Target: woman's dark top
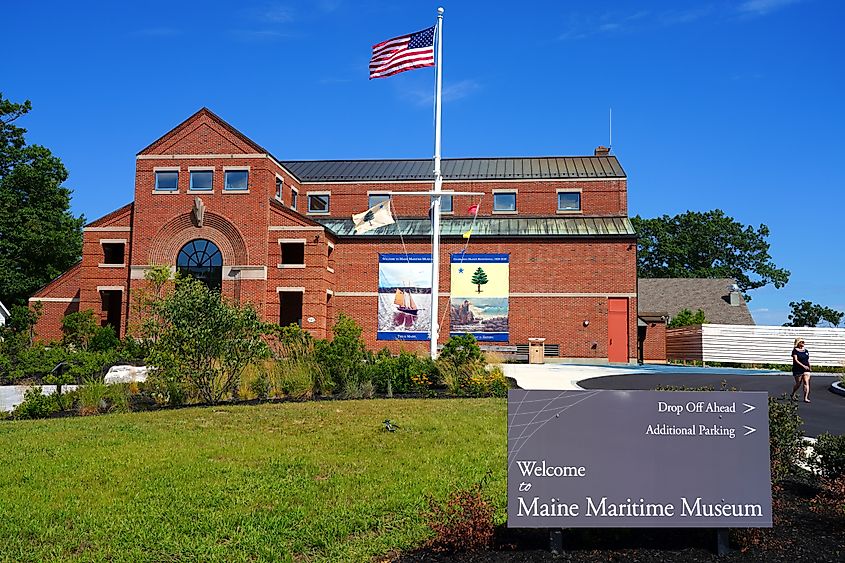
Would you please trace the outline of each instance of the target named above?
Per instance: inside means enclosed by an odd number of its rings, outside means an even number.
[[[793,367],[792,369],[793,375],[802,375],[808,370],[804,366],[809,366],[809,352],[807,349],[801,350],[794,348],[792,352],[793,356],[797,357],[798,362],[797,363],[793,357]],[[799,362],[804,365],[799,365],[798,361]]]

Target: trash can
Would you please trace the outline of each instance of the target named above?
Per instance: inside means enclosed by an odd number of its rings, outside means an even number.
[[[529,338],[529,364],[544,364],[545,348],[544,343],[546,338]]]

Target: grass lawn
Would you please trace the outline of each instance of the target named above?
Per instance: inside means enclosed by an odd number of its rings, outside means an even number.
[[[497,502],[497,521],[505,520],[506,456],[506,401],[502,399],[470,399],[462,400],[389,400],[339,401],[187,409],[119,415],[0,423],[0,561],[285,561],[359,561],[424,542],[428,534],[420,514],[428,494],[442,500],[454,488],[472,485],[492,469],[487,491]],[[381,422],[388,417],[402,428],[395,433],[383,432]]]

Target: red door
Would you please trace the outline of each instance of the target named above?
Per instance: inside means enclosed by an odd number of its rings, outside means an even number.
[[[608,361],[614,363],[625,363],[629,362],[628,347],[628,298],[608,298]]]

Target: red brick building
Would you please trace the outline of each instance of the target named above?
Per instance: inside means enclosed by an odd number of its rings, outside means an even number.
[[[356,235],[350,217],[386,197],[385,192],[430,190],[432,183],[432,160],[281,161],[208,110],[202,109],[136,155],[135,201],[85,226],[82,261],[32,296],[44,306],[36,330],[42,339],[59,338],[61,316],[73,311],[91,309],[122,336],[133,323],[132,292],[146,285],[144,274],[152,264],[190,271],[235,301],[252,303],[267,321],[298,322],[317,337],[326,337],[338,312],[347,312],[363,326],[367,346],[427,350],[426,341],[378,340],[380,255],[430,254],[431,244],[428,197],[393,195],[398,223]],[[504,345],[526,345],[530,337],[546,337],[547,352],[564,358],[627,361],[637,358],[636,238],[627,214],[626,176],[615,157],[600,147],[592,157],[443,159],[444,190],[485,193],[481,195],[444,197],[439,306],[445,313],[441,327],[443,339],[449,334],[451,273],[449,254],[463,252],[507,256],[508,268]],[[461,236],[473,224],[470,205],[481,206],[469,241]]]

